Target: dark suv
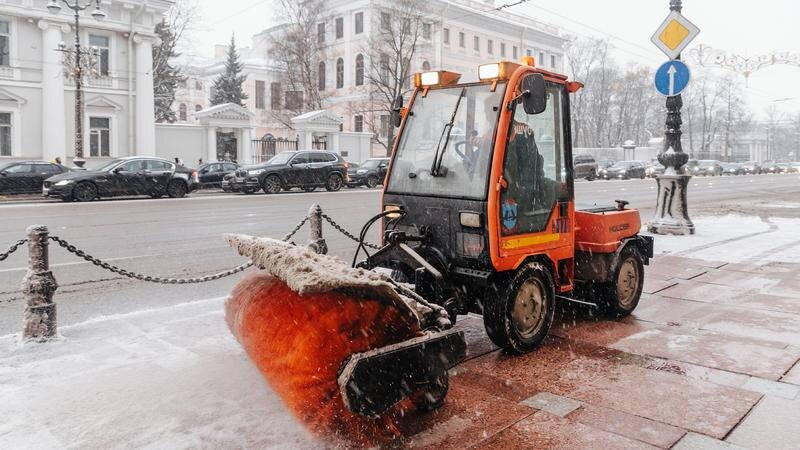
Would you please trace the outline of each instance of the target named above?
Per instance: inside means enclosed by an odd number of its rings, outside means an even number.
[[[387,170],[390,158],[373,158],[365,160],[359,167],[350,167],[347,172],[348,178],[347,183],[349,187],[366,186],[369,188],[374,188],[379,185],[383,184]]]
[[[235,172],[235,177],[230,180],[230,188],[234,191],[239,191],[250,194],[262,188],[266,194],[273,194],[296,187],[300,188],[308,192],[314,191],[317,187],[324,187],[329,191],[339,191],[345,183],[347,172],[347,164],[340,155],[327,151],[314,151],[300,150],[281,152],[265,163],[241,168]]]
[[[598,165],[593,156],[586,154],[576,155],[573,160],[574,172],[574,179],[584,178],[590,181],[597,178],[598,170]]]
[[[25,161],[0,164],[0,194],[37,193],[41,191],[44,180],[52,176],[70,171],[70,169],[62,165],[57,164],[44,161]]]

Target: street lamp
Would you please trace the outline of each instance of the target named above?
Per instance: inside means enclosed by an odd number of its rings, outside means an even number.
[[[61,3],[74,12],[75,39],[74,48],[74,69],[73,73],[75,80],[75,155],[73,163],[79,167],[83,167],[85,161],[83,158],[83,112],[84,108],[83,99],[82,73],[81,56],[83,49],[81,48],[79,26],[80,12],[87,9],[94,3],[95,7],[91,14],[94,19],[99,21],[104,19],[106,15],[100,8],[100,0],[88,0],[84,3],[79,0],[74,0],[73,4],[66,0],[61,0]],[[62,8],[61,4],[56,0],[51,0],[46,6],[49,12],[53,14],[59,14]]]

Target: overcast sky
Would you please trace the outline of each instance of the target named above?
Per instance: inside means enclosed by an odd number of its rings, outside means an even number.
[[[566,2],[547,0],[530,0],[524,4],[514,6],[512,10],[561,27],[568,34],[587,36],[608,37],[615,48],[615,58],[621,63],[632,61],[655,67],[667,59],[649,40],[668,12],[669,0],[571,0]],[[796,24],[800,18],[800,0],[684,0],[683,14],[702,30],[690,47],[702,44],[745,56],[757,55],[774,51],[789,51],[800,54],[800,38]],[[251,36],[267,27],[274,20],[273,0],[199,0],[202,17],[192,41],[194,52],[199,55],[210,55],[214,44],[227,42],[232,32],[247,46]],[[754,110],[759,114],[768,104],[774,104],[788,112],[800,111],[800,67],[781,65],[762,69],[751,75],[746,93]],[[498,0],[494,4],[514,3],[514,0]]]

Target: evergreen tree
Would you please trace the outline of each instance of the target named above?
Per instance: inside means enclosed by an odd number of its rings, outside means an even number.
[[[171,123],[175,122],[177,118],[172,106],[175,100],[175,93],[180,83],[187,79],[182,75],[180,69],[171,65],[170,60],[179,56],[175,49],[178,41],[178,35],[166,22],[162,21],[156,26],[155,31],[161,41],[160,45],[153,47],[153,74],[155,109],[155,120],[160,123],[166,122]]]
[[[234,103],[245,107],[244,100],[248,99],[242,88],[242,86],[247,76],[241,74],[243,68],[243,64],[239,62],[239,57],[234,38],[232,35],[230,44],[227,51],[227,59],[225,63],[225,70],[216,79],[213,86],[213,94],[210,100],[212,105],[216,105],[228,103]]]

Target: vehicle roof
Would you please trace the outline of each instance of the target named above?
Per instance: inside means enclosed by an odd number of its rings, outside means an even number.
[[[48,164],[59,165],[58,163],[50,162],[52,161],[36,160],[24,160],[20,161],[8,161],[6,162],[0,161],[0,164],[34,164],[32,163],[39,164]]]
[[[112,160],[128,160],[147,159],[151,159],[160,160],[172,163],[176,163],[175,162],[162,157],[152,156],[144,156],[140,155],[138,156],[134,156],[120,157],[110,159]]]

